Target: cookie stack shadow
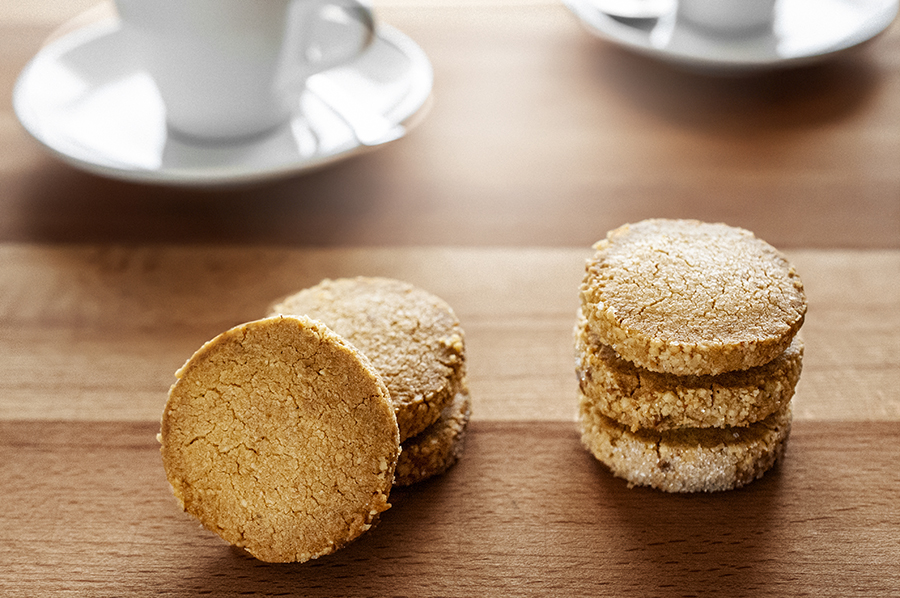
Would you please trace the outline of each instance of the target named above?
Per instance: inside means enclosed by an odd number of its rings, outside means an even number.
[[[782,254],[747,231],[723,225],[686,220],[653,220],[620,227],[594,246],[596,252],[588,262],[580,291],[581,304],[575,328],[576,368],[579,384],[578,418],[584,446],[616,475],[634,486],[647,486],[668,492],[722,491],[741,487],[765,474],[784,454],[792,422],[791,400],[802,369],[803,343],[796,335],[805,318],[806,300],[800,277]]]

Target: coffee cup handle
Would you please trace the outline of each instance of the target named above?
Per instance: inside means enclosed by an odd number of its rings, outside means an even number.
[[[373,42],[376,36],[375,18],[372,9],[358,0],[301,0],[302,4],[307,4],[305,17],[300,20],[304,25],[300,36],[302,47],[301,58],[313,72],[320,72],[344,64],[362,54]],[[312,37],[317,25],[340,13],[342,24],[353,24],[360,29],[359,34],[352,44],[334,45],[329,46],[330,39],[316,40]]]

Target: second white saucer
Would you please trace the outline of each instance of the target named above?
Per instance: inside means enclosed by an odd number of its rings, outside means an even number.
[[[394,28],[381,24],[371,49],[353,63],[312,76],[291,122],[269,136],[241,143],[216,145],[192,143],[172,136],[166,128],[164,106],[152,78],[122,50],[122,36],[118,20],[111,17],[73,30],[43,47],[22,72],[13,91],[14,112],[27,131],[55,155],[78,168],[112,178],[165,184],[209,186],[246,183],[291,175],[317,168],[401,137],[423,114],[432,91],[433,71],[427,56],[412,40]]]
[[[591,32],[604,39],[658,59],[694,69],[708,71],[742,71],[780,68],[812,63],[845,51],[871,39],[886,29],[898,14],[899,0],[778,0],[772,29],[756,35],[740,38],[715,35],[676,18],[674,2],[668,2],[669,9],[655,18],[650,15],[616,15],[608,13],[609,0],[564,0],[567,6]]]

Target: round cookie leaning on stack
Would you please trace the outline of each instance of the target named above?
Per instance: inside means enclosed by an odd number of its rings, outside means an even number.
[[[669,492],[717,491],[740,487],[763,475],[783,453],[791,426],[791,400],[801,369],[803,347],[796,335],[805,318],[806,302],[802,281],[782,254],[747,231],[722,224],[709,224],[697,221],[657,219],[621,226],[595,245],[596,254],[588,261],[580,292],[581,306],[576,327],[576,365],[580,387],[579,417],[584,445],[616,474],[634,485],[645,485]]]
[[[398,461],[395,485],[402,486],[413,484],[444,472],[457,461],[461,453],[470,413],[470,402],[466,376],[464,333],[452,308],[442,299],[409,283],[382,277],[358,277],[327,280],[283,299],[271,308],[270,314],[302,314],[321,322],[349,342],[368,358],[384,380],[393,403],[400,432],[402,450]]]
[[[386,386],[367,358],[320,323],[304,317],[278,317],[246,323],[224,332],[202,346],[176,374],[177,380],[170,390],[159,435],[163,465],[174,494],[182,508],[223,539],[266,562],[301,562],[334,552],[369,529],[387,507],[399,451],[399,431]]]

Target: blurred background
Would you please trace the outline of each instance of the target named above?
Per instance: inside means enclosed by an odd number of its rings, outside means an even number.
[[[434,92],[430,110],[406,138],[317,172],[263,185],[231,189],[189,190],[106,180],[74,169],[49,156],[21,127],[12,113],[10,96],[18,73],[54,29],[97,4],[94,0],[7,2],[0,9],[0,240],[50,242],[228,242],[298,246],[461,245],[492,246],[587,246],[618,225],[648,217],[700,217],[745,227],[778,247],[896,247],[900,231],[900,30],[895,24],[868,45],[814,67],[736,77],[719,77],[690,72],[640,56],[592,36],[563,5],[551,0],[512,2],[505,0],[376,0],[376,16],[406,33],[426,51],[434,68]]]

